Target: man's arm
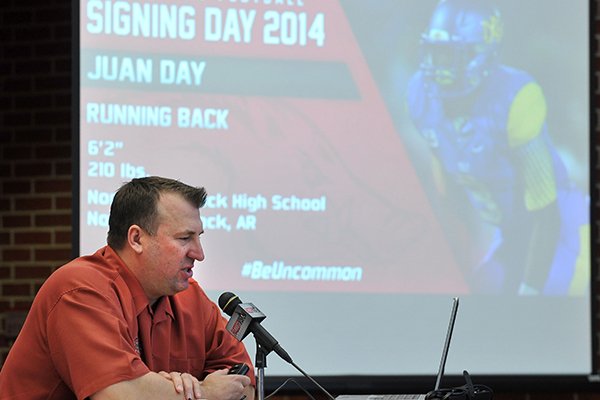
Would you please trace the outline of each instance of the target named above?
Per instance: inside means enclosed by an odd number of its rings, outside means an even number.
[[[542,292],[551,267],[560,232],[560,213],[557,203],[557,187],[550,145],[542,135],[546,118],[547,110],[545,98],[541,88],[537,83],[530,82],[521,89],[515,97],[511,106],[507,127],[509,145],[513,150],[514,158],[524,186],[524,204],[531,216],[531,232],[519,240],[529,240],[528,253],[523,257],[525,269],[519,290],[520,294],[532,294]]]
[[[90,396],[90,400],[102,400],[133,399],[141,398],[149,400],[155,399],[166,400],[181,400],[184,393],[179,393],[176,389],[176,383],[155,372],[150,372],[140,377],[130,380],[122,381],[111,385]],[[185,399],[198,399],[202,398],[198,382],[197,389],[193,394],[189,393],[185,393]]]
[[[146,400],[166,400],[199,399],[240,400],[245,394],[249,400],[254,400],[254,390],[249,377],[242,375],[227,375],[227,370],[219,370],[207,376],[201,384],[196,378],[189,374],[167,373],[158,373],[150,372],[136,379],[116,383],[105,388],[90,396],[91,400],[113,400],[128,398],[142,398]]]

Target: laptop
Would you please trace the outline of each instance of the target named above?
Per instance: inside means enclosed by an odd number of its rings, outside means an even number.
[[[454,297],[453,299],[450,319],[446,335],[441,358],[436,380],[435,386],[433,390],[439,390],[442,377],[444,373],[445,366],[455,321],[458,309],[459,301],[459,297]],[[335,398],[337,400],[425,400],[427,395],[425,394],[373,394],[371,395],[340,395]]]

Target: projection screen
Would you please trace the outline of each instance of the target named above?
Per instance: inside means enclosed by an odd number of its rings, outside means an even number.
[[[215,302],[222,292],[233,292],[268,315],[263,324],[304,370],[317,377],[435,375],[438,366],[453,296],[462,298],[446,368],[447,374],[512,375],[586,376],[592,372],[590,277],[589,140],[590,136],[589,1],[448,1],[441,4],[431,0],[219,0],[133,1],[89,0],[79,2],[79,178],[76,246],[79,254],[89,254],[105,244],[110,201],[121,184],[135,177],[161,175],[206,188],[210,197],[201,212],[206,259],[194,267],[194,276]],[[298,376],[294,368],[270,354],[266,377]],[[256,344],[250,335],[244,342],[252,353]]]

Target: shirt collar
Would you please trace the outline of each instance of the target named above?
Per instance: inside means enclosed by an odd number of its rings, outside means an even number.
[[[171,303],[171,296],[163,296],[157,300],[157,302],[154,313],[154,321],[159,322],[165,319],[169,316],[174,320],[175,318]]]
[[[171,296],[164,296],[158,299],[153,311],[147,296],[140,282],[114,250],[109,246],[105,246],[102,250],[102,255],[107,263],[114,265],[119,274],[129,289],[135,308],[136,315],[139,315],[146,307],[150,314],[155,316],[156,321],[159,321],[168,315],[175,320],[175,314],[171,305]]]
[[[115,251],[110,246],[106,246],[100,251],[106,262],[113,265],[123,279],[130,291],[133,299],[136,315],[139,315],[144,309],[148,308],[149,313],[155,315],[156,321],[162,320],[167,315],[174,319],[175,317],[171,304],[171,296],[164,296],[158,299],[153,311],[148,298],[145,293],[139,281]]]
[[[101,253],[106,262],[116,270],[127,286],[131,294],[137,316],[146,307],[149,305],[149,301],[139,281],[115,251],[109,246],[105,246],[101,251]]]

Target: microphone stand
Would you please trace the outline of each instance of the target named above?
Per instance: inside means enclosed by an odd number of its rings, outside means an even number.
[[[255,359],[255,364],[257,371],[257,386],[258,400],[264,400],[265,393],[264,390],[264,369],[267,365],[266,360],[267,353],[264,351],[262,346],[257,342],[257,347]]]
[[[255,359],[255,366],[257,370],[257,388],[258,400],[264,400],[264,369],[267,365],[266,359],[267,359],[268,352],[264,350],[257,340],[256,343],[257,347]],[[325,393],[330,400],[335,400],[335,397],[333,396],[323,387],[296,364],[292,360],[290,363],[294,368],[300,372],[322,391],[324,393]]]
[[[258,400],[264,400],[264,369],[267,365],[266,360],[267,355],[274,350],[285,361],[289,363],[293,366],[328,396],[329,400],[335,400],[335,398],[297,365],[293,361],[289,355],[278,343],[260,324],[260,323],[266,316],[251,303],[245,304],[246,308],[244,309],[240,299],[232,293],[226,292],[221,295],[219,299],[219,307],[227,314],[232,316],[227,324],[227,329],[239,342],[251,331],[255,338],[257,347],[255,360]],[[235,330],[234,327],[237,324],[239,325]]]

